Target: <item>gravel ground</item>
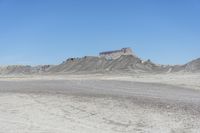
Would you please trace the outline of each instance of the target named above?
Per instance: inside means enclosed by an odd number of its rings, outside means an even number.
[[[84,80],[78,79],[74,80],[66,79],[55,79],[42,80],[36,79],[38,80],[14,80],[0,81],[0,133],[72,133],[119,133],[123,132],[132,133],[192,133],[196,133],[200,132],[200,90],[190,89],[179,86],[160,83],[147,83],[119,80],[90,79]]]

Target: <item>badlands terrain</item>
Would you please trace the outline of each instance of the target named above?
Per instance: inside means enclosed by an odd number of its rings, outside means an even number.
[[[32,66],[9,66],[0,68],[0,133],[200,133],[200,60],[198,59],[182,65],[170,66],[172,65],[157,65],[149,60],[144,61],[134,55],[121,55],[119,58],[111,60],[104,57],[94,57],[70,58],[59,65],[52,66],[50,65],[30,67]]]

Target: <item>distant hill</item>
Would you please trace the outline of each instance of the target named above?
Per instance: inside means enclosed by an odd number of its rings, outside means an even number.
[[[46,72],[50,67],[53,67],[49,65],[43,65],[34,67],[26,65],[27,66],[19,65],[11,65],[13,66],[8,66],[0,67],[0,74],[3,75],[9,75],[24,74],[28,74],[26,75],[33,74],[37,74]]]
[[[160,66],[153,63],[149,60],[147,61],[143,61],[139,58],[133,55],[121,55],[119,58],[110,60],[111,59],[107,59],[104,57],[96,57],[88,56],[81,58],[70,58],[61,64],[53,67],[48,70],[49,73],[83,73],[81,72],[90,73],[103,73],[116,72],[114,73],[121,72],[133,72],[137,73],[142,72],[152,72],[154,71],[161,72],[162,70]]]
[[[170,65],[166,66],[167,65],[158,65],[150,61],[151,60],[144,61],[139,58],[134,54],[130,48],[123,49],[114,51],[104,52],[101,53],[100,56],[87,56],[80,58],[70,58],[58,65],[53,66],[49,65],[44,65],[32,67],[33,66],[23,66],[17,65],[2,67],[0,67],[0,74],[2,75],[15,74],[13,75],[20,74],[56,74],[77,73],[164,73],[185,72],[200,72],[200,58],[183,65],[173,65],[175,66]]]
[[[190,72],[200,72],[200,58],[197,59],[192,61],[184,65],[184,67],[185,71]]]

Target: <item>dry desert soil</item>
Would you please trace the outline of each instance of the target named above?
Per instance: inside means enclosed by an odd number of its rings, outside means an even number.
[[[70,75],[54,76],[2,77],[0,79],[0,133],[199,133],[200,131],[200,75],[196,74],[171,74],[161,75],[156,75],[85,75]]]

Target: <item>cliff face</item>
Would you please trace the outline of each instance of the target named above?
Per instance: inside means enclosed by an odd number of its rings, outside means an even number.
[[[100,57],[105,57],[105,58],[110,60],[119,58],[123,55],[134,55],[132,49],[130,48],[122,48],[121,50],[109,51],[107,51],[99,53]]]

